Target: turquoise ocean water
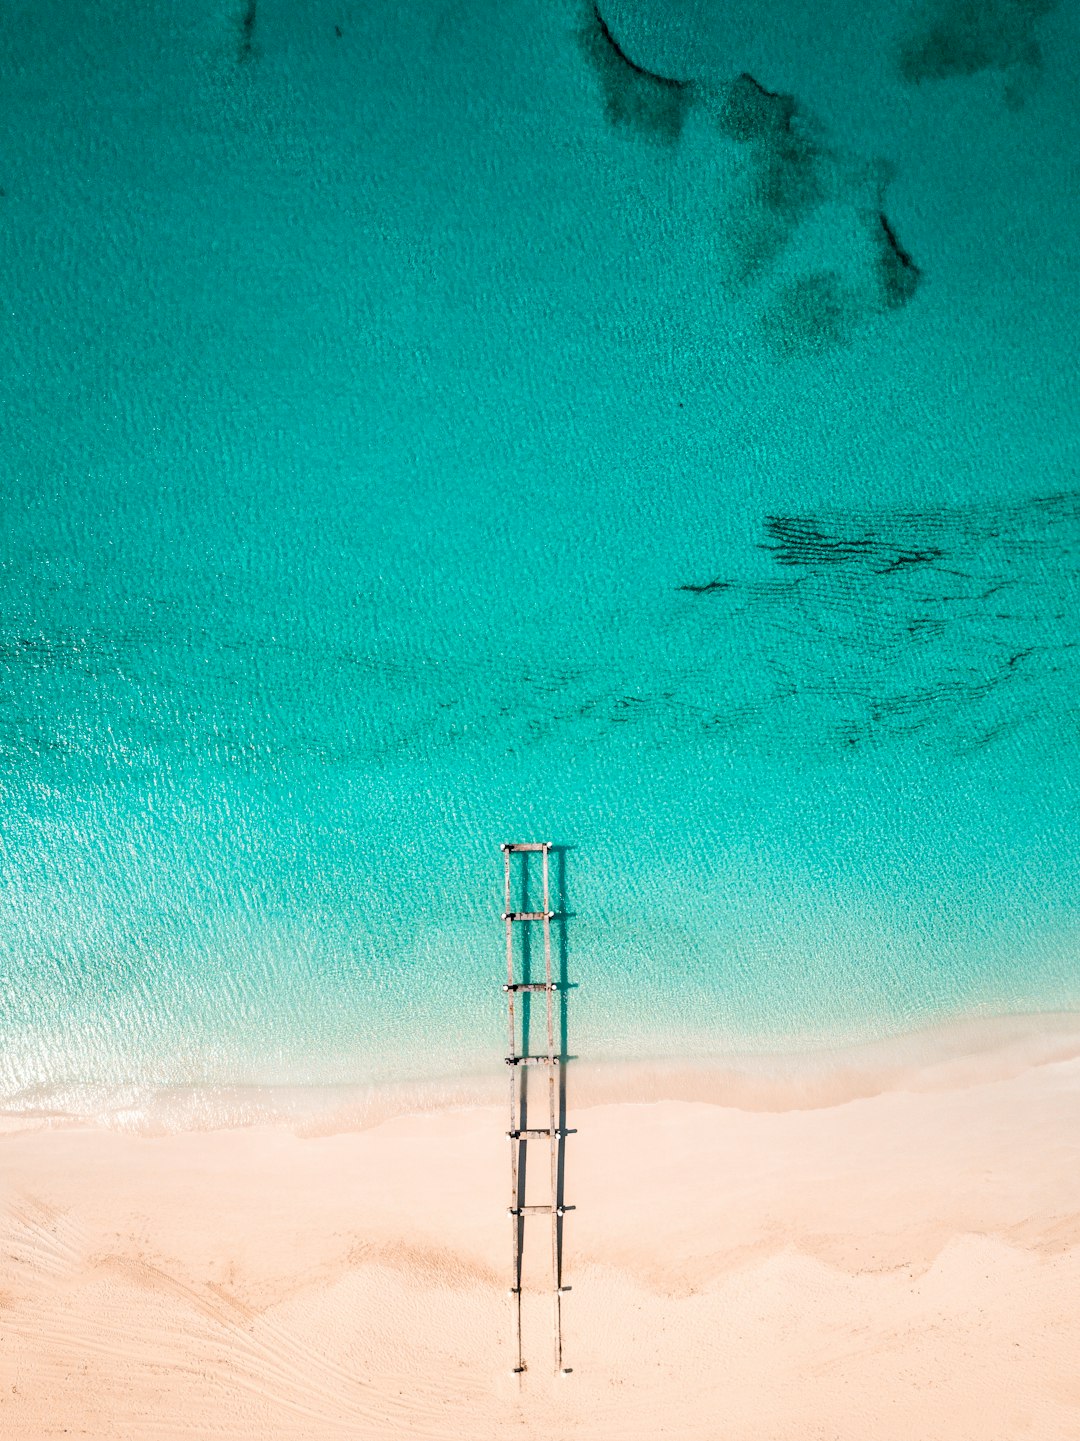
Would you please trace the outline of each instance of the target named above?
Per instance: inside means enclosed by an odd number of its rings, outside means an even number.
[[[556,841],[575,1055],[705,1055],[889,1034],[959,1014],[1080,1008],[1077,743],[1080,732],[1080,491],[1076,463],[1080,111],[1075,84],[1080,6],[1022,0],[768,7],[701,0],[550,0],[11,4],[0,44],[0,231],[4,421],[0,442],[0,1105],[83,1110],[139,1088],[349,1083],[473,1073],[502,1055],[501,840]]]

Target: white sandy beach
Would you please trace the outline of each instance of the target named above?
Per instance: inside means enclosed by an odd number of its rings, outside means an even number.
[[[924,1074],[899,1066],[876,1092],[845,1100],[819,1093],[809,1109],[747,1109],[684,1098],[704,1086],[700,1069],[641,1075],[638,1090],[675,1093],[670,1099],[572,1102],[567,1150],[566,1376],[552,1376],[546,1220],[528,1220],[525,1377],[512,1376],[505,1108],[480,1106],[394,1116],[366,1129],[318,1135],[272,1126],[148,1136],[100,1128],[13,1123],[0,1141],[0,1435],[18,1441],[52,1438],[444,1438],[699,1437],[717,1441],[1019,1441],[1076,1441],[1080,1418],[1080,1063],[1062,1025],[1046,1047],[960,1060],[959,1047]]]

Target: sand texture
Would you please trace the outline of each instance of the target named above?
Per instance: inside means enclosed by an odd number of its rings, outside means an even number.
[[[398,1116],[356,1132],[318,1136],[270,1126],[150,1136],[92,1128],[16,1128],[0,1139],[0,1435],[25,1441],[53,1438],[427,1438],[708,1438],[712,1441],[1020,1441],[1076,1441],[1080,1415],[1080,1061],[1056,1060],[976,1082],[965,1072],[933,1089],[896,1089],[814,1109],[744,1110],[676,1098],[572,1108],[567,1155],[565,1377],[552,1375],[546,1220],[528,1221],[525,1315],[526,1375],[513,1377],[504,1108],[483,1106]]]

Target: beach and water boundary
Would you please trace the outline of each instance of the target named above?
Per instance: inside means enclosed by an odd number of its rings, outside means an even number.
[[[399,1113],[355,1131],[307,1122],[171,1132],[22,1123],[3,1137],[1,1406],[15,1434],[43,1441],[76,1428],[92,1438],[258,1434],[289,1441],[341,1436],[617,1438],[660,1435],[788,1441],[810,1434],[944,1441],[1063,1441],[1075,1434],[1080,1404],[1074,1373],[1080,1232],[1075,1183],[1080,1115],[1080,1059],[1053,1056],[1065,1031],[1040,1054],[1006,1043],[990,1063],[953,1046],[942,1062],[871,1095],[786,1109],[747,1109],[684,1097],[700,1087],[700,1072],[671,1072],[664,1084],[682,1098],[571,1103],[564,1261],[565,1378],[550,1376],[550,1284],[541,1248],[526,1248],[523,1305],[528,1373],[513,1377],[505,1218],[505,1099]]]
[[[691,1101],[743,1111],[779,1112],[817,1109],[894,1092],[931,1092],[1007,1080],[1029,1068],[1080,1059],[1080,1013],[1063,1012],[968,1017],[866,1043],[824,1042],[820,1036],[784,1051],[733,1052],[727,1055],[595,1061],[579,1054],[567,1064],[567,1094],[575,1109],[625,1102]],[[45,1128],[94,1127],[147,1135],[280,1123],[302,1135],[347,1133],[377,1125],[393,1117],[491,1105],[502,1100],[506,1082],[493,1047],[494,1062],[486,1071],[374,1084],[160,1086],[132,1083],[126,1086],[74,1085],[18,1096],[0,1108],[0,1132]]]

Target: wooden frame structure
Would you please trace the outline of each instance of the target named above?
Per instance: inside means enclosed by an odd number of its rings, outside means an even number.
[[[514,1371],[519,1374],[526,1369],[522,1343],[522,1264],[525,1216],[535,1214],[551,1215],[551,1279],[553,1306],[554,1371],[563,1372],[562,1356],[561,1277],[561,1219],[565,1211],[560,1200],[560,1146],[563,1133],[559,1128],[561,1052],[556,1049],[555,1026],[557,984],[552,973],[550,867],[551,843],[503,843],[505,879],[503,920],[505,924],[507,980],[503,987],[507,997],[509,1049],[506,1059],[510,1082],[508,1134],[511,1150],[509,1214],[512,1226],[512,1287],[516,1357]],[[540,853],[542,869],[542,910],[516,911],[512,908],[512,856],[531,853]],[[516,978],[514,928],[520,923],[541,923],[543,935],[544,981]],[[550,1172],[550,1203],[525,1205],[527,1142],[545,1139],[549,1142]],[[529,1127],[526,1069],[530,1067],[546,1068],[549,1124],[545,1127]],[[544,993],[546,1018],[546,1054],[528,1055],[528,994]],[[515,998],[524,994],[520,1030],[516,1013]]]

